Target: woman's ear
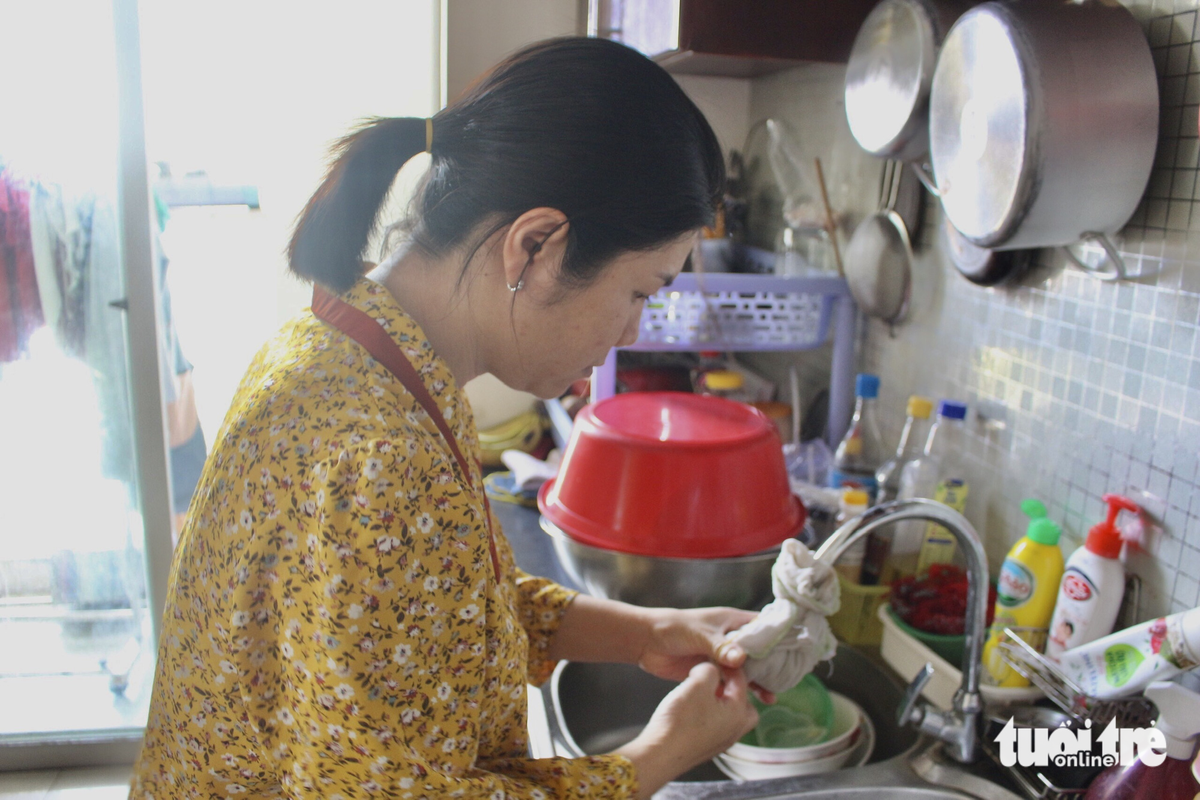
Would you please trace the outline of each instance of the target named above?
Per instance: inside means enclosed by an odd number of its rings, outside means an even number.
[[[558,281],[568,239],[569,221],[564,213],[554,208],[542,207],[523,212],[509,227],[502,240],[502,274],[508,287],[549,289],[554,287]]]

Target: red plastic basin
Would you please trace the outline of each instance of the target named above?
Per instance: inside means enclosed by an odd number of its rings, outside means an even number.
[[[586,407],[578,414],[557,478],[544,484],[538,496],[539,507],[548,520],[576,540],[595,547],[647,556],[693,558],[722,558],[745,555],[773,547],[798,533],[807,517],[802,503],[791,493],[776,426],[762,413],[747,405],[715,397],[676,392],[650,392],[616,395]]]

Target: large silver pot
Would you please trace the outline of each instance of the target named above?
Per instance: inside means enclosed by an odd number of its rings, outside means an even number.
[[[593,596],[617,600],[645,607],[696,608],[714,606],[727,606],[758,611],[772,599],[771,569],[779,553],[779,547],[746,556],[723,558],[679,558],[644,556],[588,546],[573,539],[543,516],[540,525],[551,537],[557,558],[572,579]]]
[[[1002,250],[1066,245],[1085,239],[1103,240],[1110,255],[1116,255],[1106,237],[1123,227],[1138,205],[1154,162],[1159,118],[1157,78],[1149,47],[1140,25],[1124,7],[1108,0],[1006,0],[981,4],[962,16],[947,35],[935,70],[930,97],[931,160],[937,189],[950,222],[974,245]]]

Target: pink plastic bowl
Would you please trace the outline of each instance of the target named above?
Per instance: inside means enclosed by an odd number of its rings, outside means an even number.
[[[792,495],[776,427],[763,413],[747,405],[715,397],[675,392],[624,393],[587,406],[578,414],[557,478],[544,484],[538,496],[539,507],[548,520],[577,541],[599,548],[641,555],[684,558],[722,558],[745,555],[772,548],[798,533],[807,517],[802,503]]]

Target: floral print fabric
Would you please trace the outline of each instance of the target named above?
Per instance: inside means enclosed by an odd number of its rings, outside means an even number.
[[[365,278],[342,297],[383,326],[415,367],[466,454],[472,473],[464,477],[432,420],[402,385],[355,342],[306,312],[263,348],[248,370],[204,470],[173,565],[148,726],[133,781],[132,798],[535,798],[629,797],[637,789],[632,764],[621,756],[539,759],[527,758],[525,683],[545,681],[553,667],[546,652],[573,592],[519,571],[497,523],[491,520],[503,579],[493,577],[473,415],[448,369],[387,290]]]

